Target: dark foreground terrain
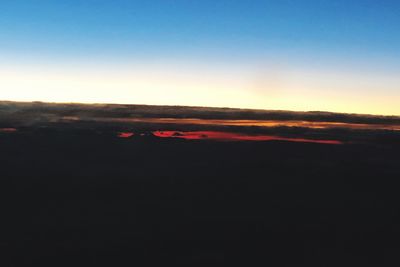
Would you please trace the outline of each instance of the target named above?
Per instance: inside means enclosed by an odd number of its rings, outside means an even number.
[[[77,124],[21,123],[22,119],[13,121],[9,115],[3,122],[0,138],[1,195],[0,266],[227,266],[231,265],[250,266],[400,266],[400,138],[396,131],[373,132],[355,132],[351,137],[345,129],[336,129],[329,137],[341,136],[340,140],[354,139],[366,141],[337,144],[279,141],[244,141],[188,140],[177,138],[158,138],[135,124],[129,129],[103,123],[85,125]],[[143,130],[140,136],[116,135],[116,130]],[[295,129],[308,136],[321,136],[321,133],[312,135],[309,129]],[[294,130],[278,128],[287,134]],[[251,128],[253,132],[263,130]]]

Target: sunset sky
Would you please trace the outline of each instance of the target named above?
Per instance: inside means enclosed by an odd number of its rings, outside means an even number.
[[[146,1],[112,0],[71,0],[65,1],[43,0],[6,0],[0,2],[0,100],[101,103],[116,103],[229,107],[309,111],[314,110],[392,115],[400,115],[400,2],[396,0],[303,0],[250,1],[240,0],[150,0]]]

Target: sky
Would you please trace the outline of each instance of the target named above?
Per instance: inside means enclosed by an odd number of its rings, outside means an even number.
[[[73,0],[65,1],[43,0],[5,0],[0,2],[0,100],[99,103],[113,103],[202,106],[309,111],[325,111],[390,115],[400,115],[400,2],[396,0],[301,0],[251,0],[129,0]]]

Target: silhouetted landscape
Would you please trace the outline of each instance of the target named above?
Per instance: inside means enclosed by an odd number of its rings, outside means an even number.
[[[0,249],[9,263],[1,266],[220,266],[228,265],[255,266],[398,266],[400,227],[399,196],[400,160],[400,117],[320,112],[296,112],[171,106],[55,104],[36,102],[4,102],[0,103],[0,143],[2,219]]]

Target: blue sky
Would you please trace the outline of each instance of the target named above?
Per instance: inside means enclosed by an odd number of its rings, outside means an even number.
[[[2,85],[0,79],[0,98],[24,100],[20,95],[27,95],[26,100],[102,102],[117,101],[133,98],[125,102],[145,102],[149,104],[162,104],[162,98],[166,99],[166,104],[231,106],[280,109],[307,110],[328,108],[334,111],[391,114],[400,114],[400,108],[395,107],[395,101],[400,99],[400,89],[396,75],[400,69],[400,32],[400,1],[359,1],[294,0],[266,1],[222,0],[106,1],[102,0],[36,1],[9,0],[0,2],[0,71],[14,73],[16,82],[10,79]],[[234,84],[240,84],[236,77],[243,75],[243,80],[250,80],[255,72],[258,80],[264,74],[269,79],[279,78],[282,94],[263,94],[244,81],[242,87],[229,90],[229,76]],[[62,80],[81,87],[82,97],[75,98],[65,93],[66,88],[57,89],[58,85],[50,85],[48,81],[56,80],[54,71],[63,76]],[[93,96],[94,86],[100,84],[93,72],[102,73],[103,84],[109,84],[109,98],[104,85],[100,98],[88,99],[85,89]],[[54,88],[47,98],[44,90],[36,88],[41,84],[16,84],[22,80],[31,79],[30,74]],[[217,85],[203,90],[193,85],[209,86],[213,83],[221,86],[223,101],[208,101],[208,96],[217,89]],[[363,96],[361,103],[339,103],[341,97],[346,98],[347,94],[351,100]],[[112,83],[116,79],[128,81],[120,92]],[[80,81],[71,68],[87,74],[84,82]],[[155,97],[153,102],[149,94],[141,98],[140,84]],[[274,91],[274,83],[268,81],[266,91]],[[5,86],[15,89],[15,95],[5,92]],[[179,87],[185,88],[185,99],[179,96]],[[378,107],[373,101],[384,102],[386,107]],[[295,100],[300,94],[305,98],[296,104]],[[109,69],[110,81],[103,83]],[[159,82],[152,86],[152,75]],[[309,104],[303,94],[310,94]],[[235,93],[245,101],[235,99]],[[174,78],[179,86],[173,88]],[[137,77],[135,81],[129,79],[133,76]],[[209,82],[202,83],[202,77]],[[141,65],[146,66],[138,72]],[[167,82],[163,89],[162,82]]]

